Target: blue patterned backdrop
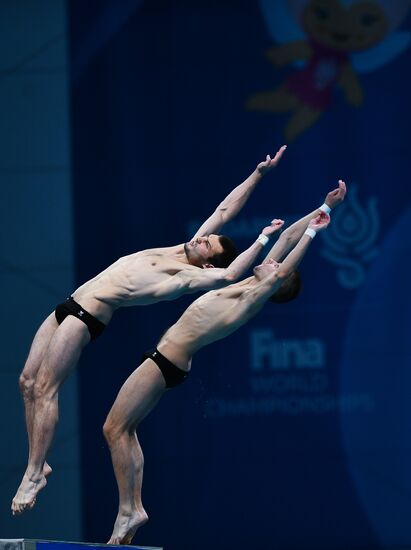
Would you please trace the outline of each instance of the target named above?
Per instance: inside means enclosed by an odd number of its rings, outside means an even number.
[[[139,544],[162,544],[169,550],[220,548],[342,549],[383,547],[411,543],[409,512],[411,502],[409,372],[408,226],[409,219],[410,37],[409,1],[371,1],[371,13],[362,13],[361,1],[258,1],[109,0],[70,3],[73,163],[78,283],[89,278],[120,256],[149,247],[170,245],[185,241],[225,195],[254,169],[254,165],[285,142],[290,145],[279,167],[263,180],[243,211],[227,231],[243,249],[251,243],[262,223],[281,216],[289,223],[320,205],[340,177],[348,181],[348,200],[334,213],[331,228],[316,239],[302,267],[303,289],[300,299],[289,305],[268,305],[251,323],[227,339],[205,349],[194,359],[192,376],[185,385],[168,393],[142,426],[140,435],[146,460],[143,499],[151,520],[135,538]],[[100,428],[122,382],[137,365],[140,356],[185,309],[193,297],[174,302],[118,311],[105,335],[87,348],[80,366],[80,377],[86,540],[106,541],[116,514],[117,495],[109,457]],[[312,56],[305,64],[292,60],[293,40]],[[326,42],[327,25],[337,25]]]

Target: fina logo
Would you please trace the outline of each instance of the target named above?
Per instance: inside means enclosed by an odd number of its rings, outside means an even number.
[[[262,328],[251,331],[251,337],[250,341],[251,347],[251,361],[250,365],[255,374],[279,370],[298,369],[320,369],[325,368],[326,355],[324,342],[318,338],[298,339],[277,339],[272,331],[269,329]]]
[[[325,245],[321,252],[322,256],[337,266],[337,279],[344,288],[351,289],[358,288],[363,282],[365,278],[365,264],[369,263],[378,253],[375,243],[379,234],[380,224],[376,197],[371,197],[365,208],[360,205],[357,196],[357,186],[351,185],[346,201],[336,210],[332,217],[332,222],[327,231],[322,232],[321,236]]]

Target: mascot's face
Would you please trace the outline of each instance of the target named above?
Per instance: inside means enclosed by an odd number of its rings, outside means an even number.
[[[302,17],[302,24],[307,34],[321,44],[336,50],[344,52],[350,52],[362,50],[371,47],[383,39],[389,31],[389,24],[384,10],[376,1],[368,0],[354,2],[345,8],[338,0],[310,0],[303,10]]]

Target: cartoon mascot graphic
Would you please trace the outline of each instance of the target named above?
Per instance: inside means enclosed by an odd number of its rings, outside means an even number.
[[[276,113],[291,113],[284,130],[285,140],[290,142],[316,123],[331,104],[333,89],[339,84],[348,103],[358,107],[363,102],[363,93],[358,74],[370,72],[387,64],[408,48],[411,40],[411,32],[397,30],[409,12],[411,0],[260,0],[260,6],[271,36],[278,45],[267,50],[268,59],[278,68],[292,63],[295,69],[277,89],[257,93],[248,99],[246,106],[248,110]]]

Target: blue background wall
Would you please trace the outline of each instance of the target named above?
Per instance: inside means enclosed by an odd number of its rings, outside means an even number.
[[[365,97],[359,108],[349,104],[338,86],[332,88],[333,101],[318,123],[292,141],[279,167],[263,180],[238,219],[227,230],[242,249],[252,241],[262,225],[276,216],[290,222],[319,205],[341,177],[350,186],[347,201],[335,212],[330,230],[316,239],[303,265],[304,290],[299,300],[286,306],[269,305],[251,323],[226,340],[207,348],[196,357],[189,382],[167,395],[141,427],[140,436],[146,459],[143,499],[151,520],[135,538],[139,544],[158,544],[172,550],[216,548],[367,549],[411,544],[409,513],[411,502],[409,373],[408,224],[410,217],[409,191],[410,59],[408,44],[411,21],[405,17],[399,26],[364,57],[351,57]],[[277,68],[264,55],[271,46],[304,36],[286,2],[125,0],[69,2],[73,195],[77,284],[88,279],[120,256],[147,247],[170,245],[185,241],[225,195],[254,169],[256,163],[282,145],[289,115],[250,111],[245,105],[256,92],[275,89],[298,69],[293,64]],[[116,487],[101,427],[122,382],[137,365],[140,356],[191,302],[193,296],[170,303],[118,311],[105,335],[87,348],[79,369],[84,540],[105,541],[110,534],[117,507]],[[407,4],[401,0],[384,4],[394,11]]]
[[[358,109],[348,104],[337,85],[333,91],[334,101],[318,123],[292,142],[280,166],[264,180],[229,231],[242,249],[249,244],[264,221],[278,215],[289,222],[317,206],[340,177],[346,179],[350,193],[327,234],[315,242],[303,265],[304,289],[300,299],[288,306],[269,306],[243,330],[198,354],[189,383],[168,394],[141,427],[140,435],[146,459],[143,499],[151,519],[135,540],[142,544],[162,544],[171,549],[240,548],[370,548],[411,543],[410,504],[410,414],[407,396],[409,374],[407,276],[408,260],[407,227],[410,108],[410,51],[406,50],[373,71],[358,73],[365,99]],[[169,245],[189,239],[193,228],[207,216],[230,189],[250,173],[257,162],[283,144],[287,115],[247,111],[247,100],[256,92],[277,88],[296,67],[275,68],[264,55],[274,41],[263,3],[211,1],[195,2],[153,0],[139,3],[73,3],[71,9],[72,99],[78,280],[85,280],[119,256],[146,247]],[[103,338],[88,348],[80,375],[86,539],[107,538],[116,512],[116,492],[109,459],[99,428],[123,380],[137,364],[141,352],[154,343],[166,326],[175,320],[191,300],[120,311]],[[97,515],[93,504],[97,501],[106,503]]]
[[[74,246],[71,178],[67,24],[66,3],[62,0],[23,0],[19,2],[5,0],[0,3],[0,101],[1,105],[0,148],[0,274],[2,293],[2,306],[0,312],[1,353],[0,372],[0,429],[0,538],[42,537],[78,540],[82,535],[82,518],[77,387],[76,375],[72,377],[62,391],[60,402],[61,420],[49,461],[54,469],[48,488],[33,511],[20,517],[11,517],[11,502],[26,467],[27,447],[22,401],[19,395],[18,378],[37,327],[74,284]]]

